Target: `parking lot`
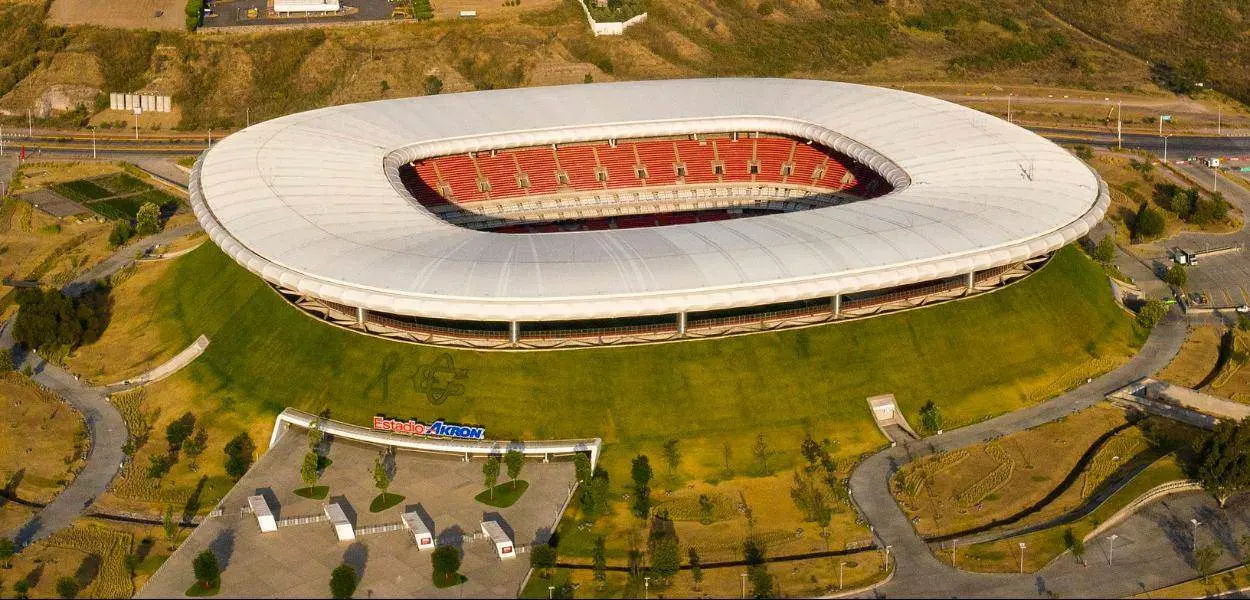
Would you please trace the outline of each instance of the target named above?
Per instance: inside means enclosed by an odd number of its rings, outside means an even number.
[[[1202,296],[1205,301],[1198,306],[1219,308],[1250,305],[1250,264],[1243,248],[1212,256],[1199,257],[1197,265],[1187,269],[1189,293]]]
[[[321,23],[345,23],[365,21],[391,20],[393,9],[398,6],[408,7],[408,2],[392,2],[388,0],[349,0],[341,3],[342,8],[338,13],[327,15],[279,17],[270,15],[269,8],[272,4],[272,0],[237,0],[215,1],[211,0],[205,3],[211,12],[204,18],[202,28],[225,28],[243,26],[276,26]]]

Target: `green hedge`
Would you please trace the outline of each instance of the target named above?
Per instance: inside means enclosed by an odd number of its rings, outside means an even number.
[[[185,12],[186,16],[185,24],[188,31],[194,31],[200,26],[203,4],[203,0],[188,0],[186,6]]]

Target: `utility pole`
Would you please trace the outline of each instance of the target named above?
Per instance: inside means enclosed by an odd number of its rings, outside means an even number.
[[[1122,150],[1122,100],[1117,100],[1117,149]]]
[[[96,128],[91,126],[92,138],[92,150],[93,160],[97,158],[96,133]]]
[[[1110,566],[1112,565],[1114,549],[1114,541],[1118,538],[1118,534],[1112,534],[1107,538],[1109,541],[1108,564]]]

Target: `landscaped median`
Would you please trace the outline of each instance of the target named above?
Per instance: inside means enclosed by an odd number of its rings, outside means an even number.
[[[1102,523],[1145,493],[1164,483],[1187,479],[1174,456],[1169,454],[1152,463],[1089,514],[1072,522],[1019,536],[965,546],[955,544],[955,567],[965,571],[1015,573],[1020,569],[1020,542],[1025,544],[1023,567],[1026,572],[1036,572],[1069,549],[1073,540],[1083,540]],[[932,546],[936,556],[949,564],[952,556],[951,543]]]

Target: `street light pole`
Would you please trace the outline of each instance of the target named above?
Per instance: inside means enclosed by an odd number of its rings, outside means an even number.
[[[740,574],[741,578],[741,596],[744,600],[746,597],[746,583],[747,573],[744,572]]]
[[[1020,551],[1019,568],[1019,572],[1022,573],[1024,572],[1024,554],[1026,546],[1026,542],[1019,542],[1018,545]]]
[[[1009,93],[1008,98],[1007,119],[1010,124],[1012,121],[1012,96],[1014,95]]]
[[[92,138],[92,150],[93,160],[97,158],[96,135],[96,128],[91,126]]]
[[[951,544],[951,558],[952,566],[956,566],[956,549],[957,539],[952,539]]]
[[[1122,100],[1117,100],[1117,149],[1122,150]]]
[[[644,577],[644,600],[648,599],[649,593],[649,583],[650,577]]]
[[[1112,565],[1114,549],[1114,541],[1118,538],[1118,534],[1112,534],[1107,538],[1109,541],[1108,564],[1110,566]]]
[[[884,549],[883,562],[883,570],[888,568],[889,563],[889,559],[892,546],[886,545]]]
[[[841,590],[843,589],[843,568],[846,563],[844,561],[840,561],[838,567],[838,589]]]
[[[1195,518],[1191,518],[1190,521],[1192,525],[1192,548],[1195,552],[1197,549],[1197,529],[1202,523]]]
[[[1170,135],[1163,135],[1163,163],[1166,165],[1168,162],[1167,153],[1168,155],[1167,148],[1168,139]]]

